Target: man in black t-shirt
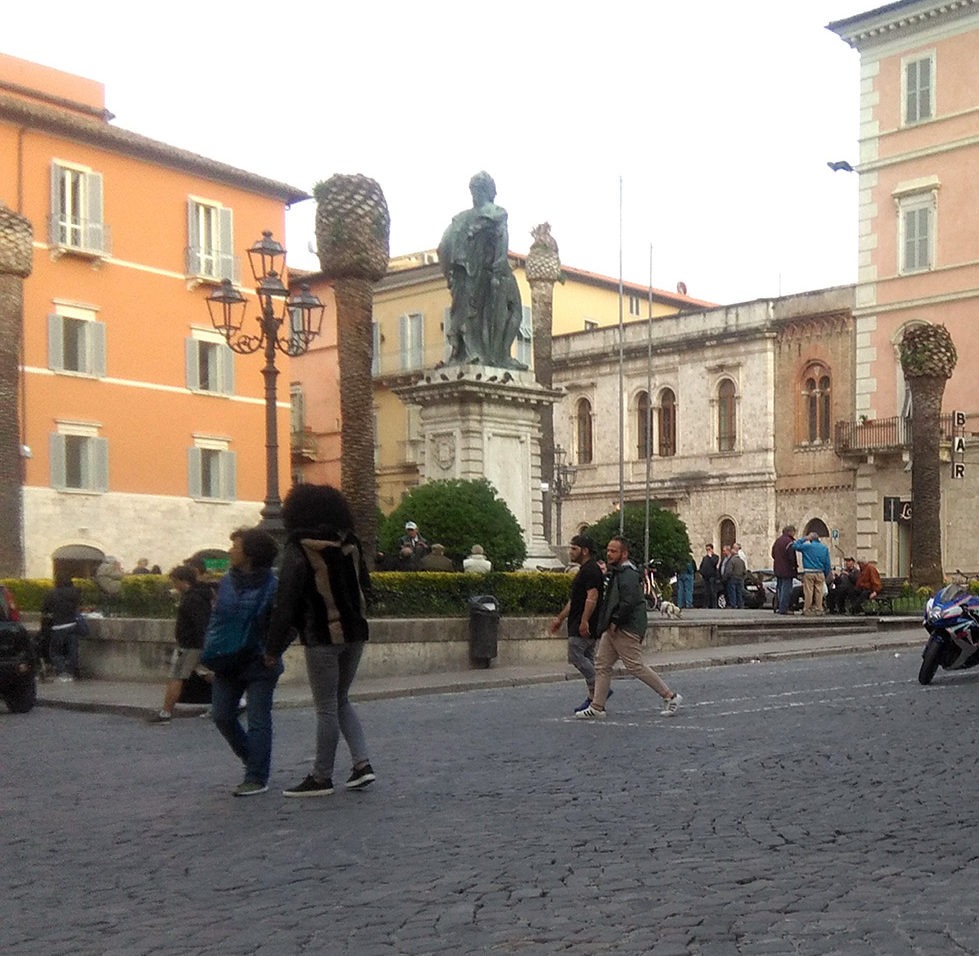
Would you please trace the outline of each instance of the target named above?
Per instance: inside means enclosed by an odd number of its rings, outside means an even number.
[[[571,540],[569,555],[572,562],[580,566],[572,583],[569,600],[552,622],[549,629],[552,634],[557,634],[563,621],[568,621],[568,662],[575,666],[585,679],[588,690],[588,699],[575,710],[587,708],[591,703],[596,677],[594,660],[597,638],[598,609],[603,589],[603,574],[595,556],[596,548],[594,540],[586,535],[576,535]]]

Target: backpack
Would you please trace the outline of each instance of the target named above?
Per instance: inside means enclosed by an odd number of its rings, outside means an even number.
[[[236,587],[236,579],[233,573],[226,574],[219,584],[217,598],[206,632],[200,662],[219,675],[232,675],[240,671],[260,652],[265,634],[276,588],[276,580],[271,571],[267,571],[259,583],[246,578],[243,587]]]

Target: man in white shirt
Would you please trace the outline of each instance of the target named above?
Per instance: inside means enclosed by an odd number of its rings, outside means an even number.
[[[473,573],[489,573],[492,569],[492,564],[484,555],[482,546],[477,543],[472,546],[470,556],[466,557],[463,562],[463,568],[464,572]]]

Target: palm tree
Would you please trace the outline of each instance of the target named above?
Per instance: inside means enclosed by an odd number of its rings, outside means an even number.
[[[531,230],[533,241],[526,259],[525,272],[531,289],[532,333],[535,377],[540,384],[550,389],[553,381],[552,343],[553,313],[553,288],[556,281],[563,281],[557,243],[551,235],[549,223],[542,223]],[[553,405],[547,403],[541,406],[541,432],[540,447],[542,479],[553,487],[554,450]],[[543,512],[543,535],[546,541],[551,541],[551,510],[548,505]]]
[[[0,576],[18,576],[23,573],[24,557],[22,534],[22,466],[19,409],[20,356],[23,324],[23,279],[30,275],[32,264],[32,228],[30,222],[0,203]]]
[[[912,491],[911,546],[911,581],[914,586],[924,586],[937,589],[943,582],[941,517],[940,428],[942,401],[946,383],[953,373],[957,360],[957,352],[945,325],[921,325],[906,328],[900,346],[901,366],[912,398]]]
[[[367,560],[373,565],[377,533],[377,506],[372,368],[373,348],[372,316],[373,286],[386,274],[389,258],[390,217],[384,194],[377,182],[365,176],[337,174],[313,187],[317,206],[315,227],[318,256],[324,277],[333,284],[336,304],[341,423],[341,487],[350,502]]]

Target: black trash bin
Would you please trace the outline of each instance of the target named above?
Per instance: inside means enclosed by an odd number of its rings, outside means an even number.
[[[479,595],[469,598],[469,647],[471,664],[475,667],[489,668],[491,659],[497,657],[500,611],[499,601],[492,595]]]

